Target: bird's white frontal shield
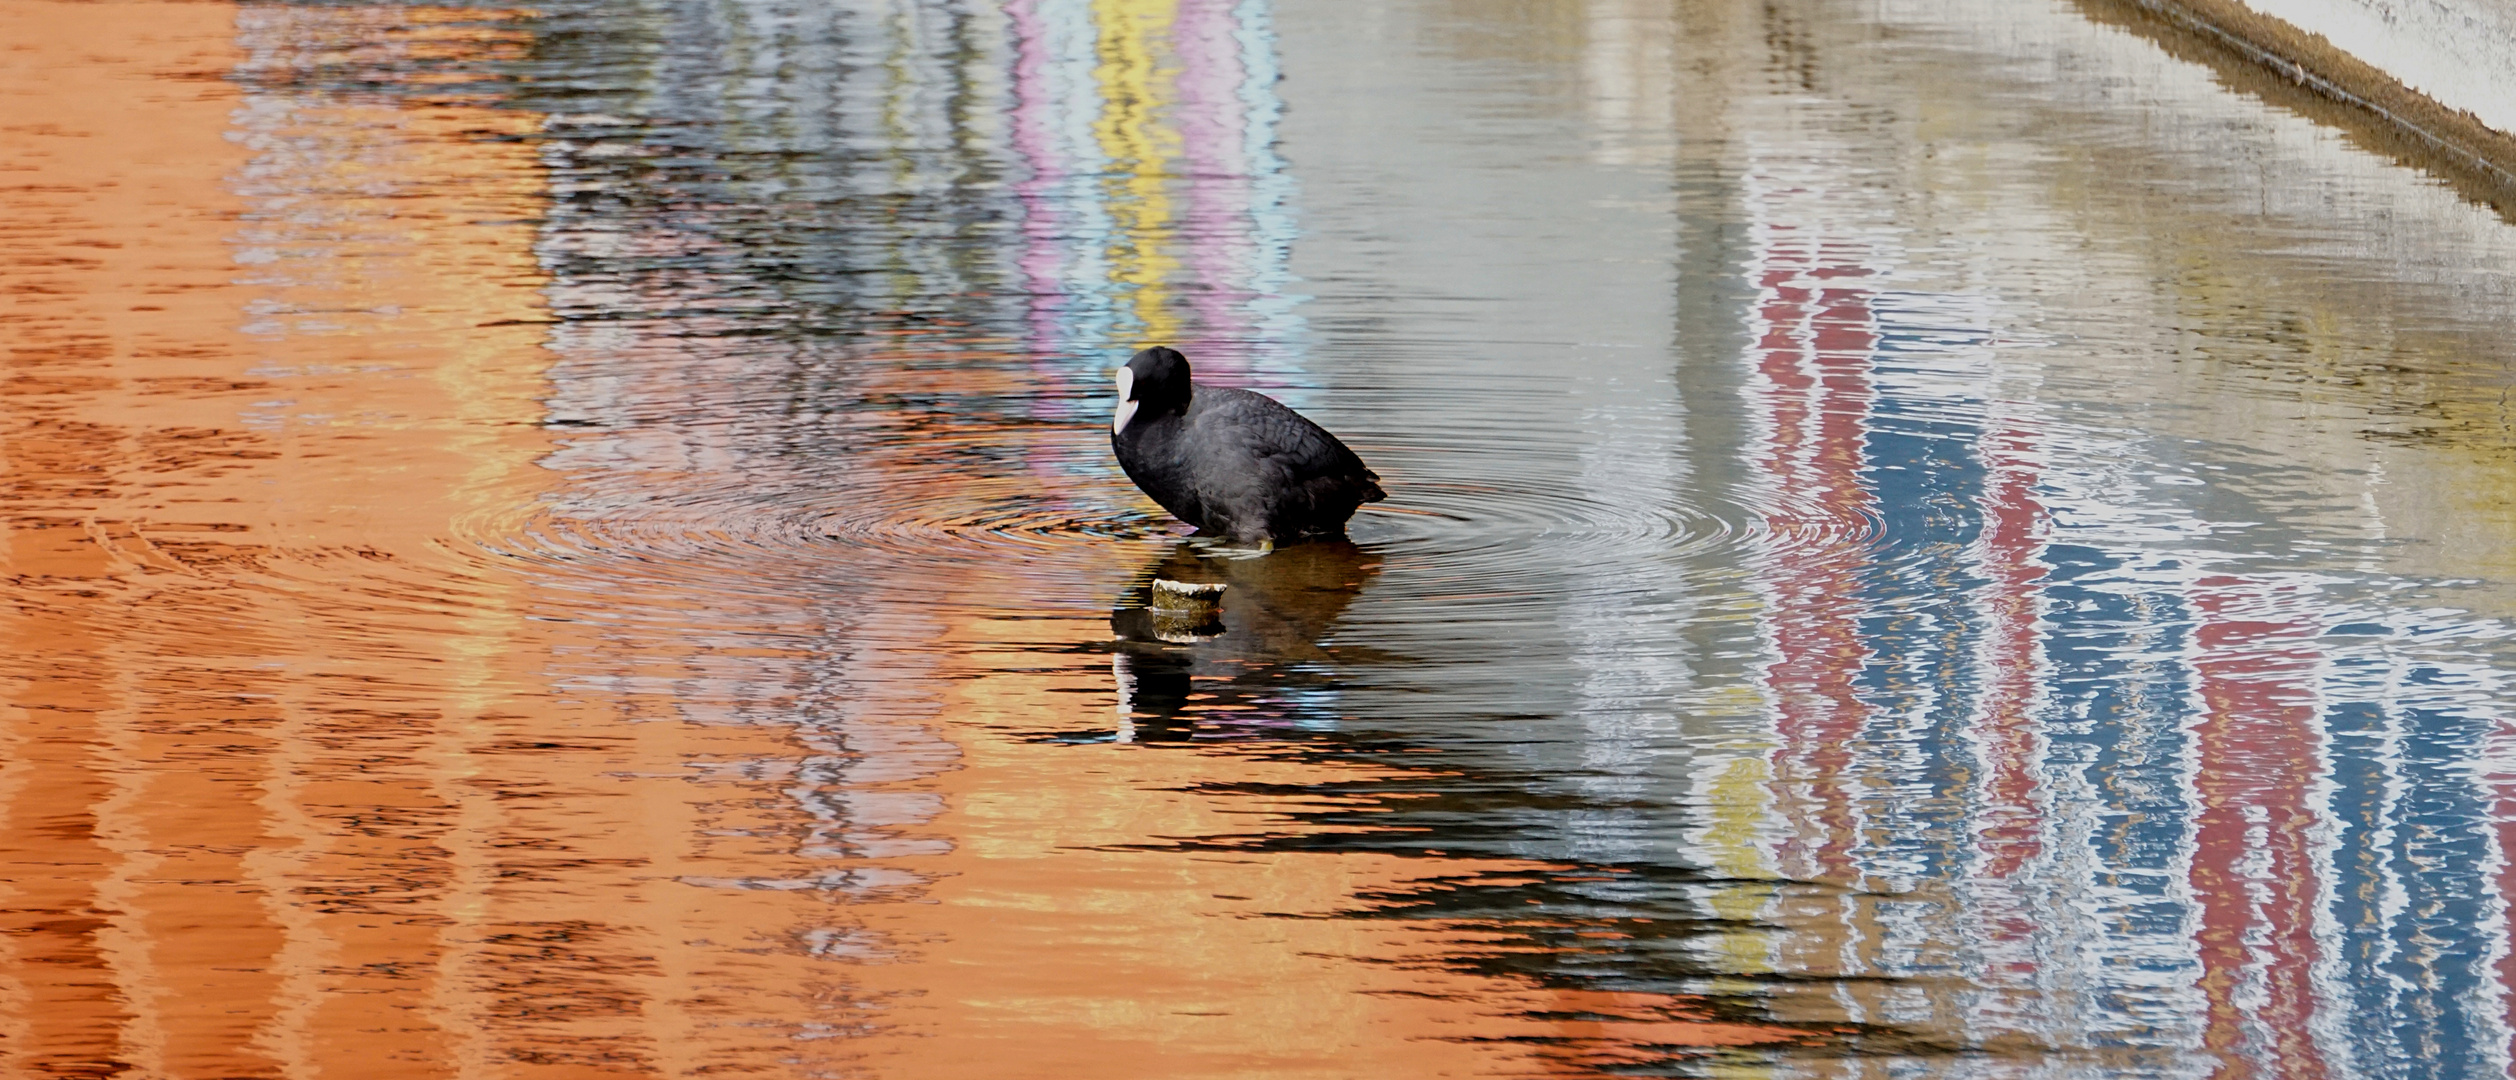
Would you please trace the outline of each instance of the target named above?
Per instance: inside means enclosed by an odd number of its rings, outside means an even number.
[[[1132,369],[1121,367],[1115,371],[1114,379],[1116,384],[1118,401],[1115,411],[1112,427],[1114,435],[1122,433],[1139,407],[1139,403],[1131,399],[1133,376]]]

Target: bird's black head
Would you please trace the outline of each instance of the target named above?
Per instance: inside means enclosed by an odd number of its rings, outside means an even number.
[[[1114,435],[1124,434],[1130,422],[1141,413],[1153,415],[1182,411],[1190,402],[1192,390],[1189,363],[1183,354],[1169,347],[1156,346],[1141,350],[1115,375],[1119,398],[1112,426]]]

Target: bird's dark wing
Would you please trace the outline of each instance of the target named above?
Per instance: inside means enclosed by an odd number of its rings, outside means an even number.
[[[1257,393],[1233,388],[1199,389],[1190,414],[1190,437],[1209,449],[1212,466],[1197,477],[1197,486],[1210,505],[1271,505],[1276,513],[1302,519],[1332,511],[1339,521],[1357,503],[1382,498],[1376,475],[1347,447],[1326,430],[1282,404]]]

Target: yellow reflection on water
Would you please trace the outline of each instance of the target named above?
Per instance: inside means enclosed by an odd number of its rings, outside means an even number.
[[[1147,343],[1171,342],[1179,337],[1180,317],[1171,304],[1170,288],[1180,260],[1171,250],[1174,212],[1169,191],[1171,163],[1180,156],[1180,135],[1165,119],[1164,110],[1175,98],[1176,63],[1166,63],[1169,28],[1177,12],[1177,0],[1093,0],[1092,12],[1099,35],[1094,79],[1100,90],[1102,112],[1093,125],[1094,135],[1116,174],[1105,180],[1106,200],[1117,228],[1110,254],[1113,278],[1134,287],[1128,300]]]

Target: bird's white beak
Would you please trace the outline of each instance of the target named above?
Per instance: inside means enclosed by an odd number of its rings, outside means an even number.
[[[1121,367],[1115,371],[1114,379],[1116,384],[1118,400],[1112,426],[1113,435],[1121,434],[1139,407],[1139,403],[1131,399],[1133,374],[1130,368]]]

